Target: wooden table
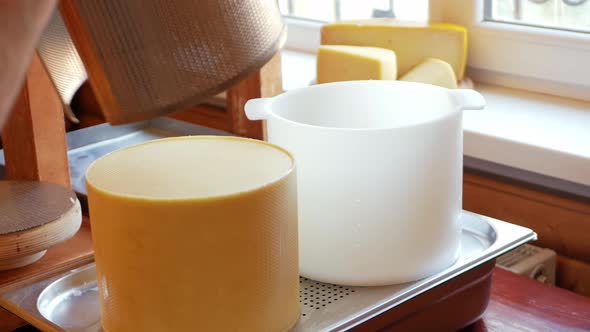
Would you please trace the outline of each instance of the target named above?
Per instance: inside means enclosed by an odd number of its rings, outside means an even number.
[[[569,331],[590,331],[590,299],[566,290],[542,284],[536,281],[506,271],[495,267],[493,274],[491,299],[482,319],[466,328],[461,332],[482,332],[486,331],[495,332]]]

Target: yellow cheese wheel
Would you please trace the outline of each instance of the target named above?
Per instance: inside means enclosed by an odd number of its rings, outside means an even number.
[[[400,80],[431,84],[451,89],[457,88],[457,80],[454,72],[451,66],[446,62],[439,59],[430,58],[411,69],[407,74],[400,78]]]
[[[324,45],[319,47],[317,57],[317,83],[324,83],[340,81],[361,80],[395,80],[397,77],[397,65],[395,53],[388,49],[373,47],[354,46],[342,45]]]
[[[120,150],[103,157],[92,164],[87,171],[88,197],[98,279],[102,326],[106,332],[135,331],[284,331],[294,325],[299,315],[298,293],[299,289],[297,236],[297,199],[294,163],[289,153],[278,147],[261,141],[227,137],[196,136],[158,140]]]
[[[436,58],[446,61],[453,67],[456,76],[460,81],[463,77],[467,56],[467,33],[465,28],[454,24],[409,22],[386,18],[375,18],[366,20],[344,21],[323,25],[321,32],[321,43],[328,45],[350,45],[379,47],[391,49],[396,53],[398,66],[398,75],[403,75],[416,65],[429,58]]]

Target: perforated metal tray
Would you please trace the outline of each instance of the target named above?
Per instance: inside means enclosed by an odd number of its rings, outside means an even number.
[[[349,287],[322,283],[304,278],[300,279],[301,318],[292,330],[297,332],[306,331],[341,331],[355,327],[459,275],[493,259],[504,253],[529,241],[536,239],[536,235],[532,230],[490,218],[464,211],[460,219],[463,225],[462,255],[454,265],[435,275],[415,282],[381,287]],[[0,294],[0,305],[20,316],[39,328],[48,331],[67,331],[100,332],[96,282],[94,271],[94,264],[86,266],[25,287]]]

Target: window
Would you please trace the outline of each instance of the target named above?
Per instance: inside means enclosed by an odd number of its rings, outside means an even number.
[[[469,37],[468,76],[476,81],[585,100],[590,100],[590,66],[583,61],[590,58],[590,0],[430,0],[430,6],[436,5],[437,10],[429,13],[438,20],[459,24],[468,27]]]
[[[469,32],[469,50],[467,76],[476,81],[586,100],[590,100],[590,65],[582,59],[590,59],[590,0],[392,0],[279,0],[288,25],[287,48],[309,52],[315,52],[320,43],[319,29],[323,23],[340,19],[355,19],[387,16],[407,20],[427,20],[454,23],[467,27]]]
[[[308,52],[315,52],[320,44],[319,30],[323,23],[340,20],[363,19],[374,17],[393,17],[404,20],[423,21],[428,20],[429,0],[303,0],[279,0],[279,5],[288,25],[288,36],[286,48]]]
[[[394,17],[407,20],[427,20],[428,16],[428,0],[367,0],[363,1],[355,0],[281,0],[279,3],[282,13],[289,17],[320,21],[325,22],[354,19],[362,19],[374,17]]]
[[[486,0],[484,16],[487,21],[492,21],[527,25],[541,27],[581,32],[590,32],[590,1],[586,0]]]

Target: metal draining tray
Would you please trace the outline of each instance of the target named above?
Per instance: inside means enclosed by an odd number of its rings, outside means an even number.
[[[454,265],[435,275],[415,282],[381,287],[350,287],[327,284],[301,278],[300,283],[301,318],[291,331],[340,331],[350,329],[395,307],[429,290],[510,250],[536,238],[536,234],[530,229],[464,211],[460,219],[463,226],[462,255]],[[94,263],[86,266],[22,288],[5,292],[0,294],[0,305],[18,315],[44,331],[67,331],[100,332],[98,300]]]
[[[107,124],[103,124],[81,129],[67,133],[68,156],[72,188],[79,194],[83,196],[87,195],[85,180],[85,174],[88,167],[93,161],[104,155],[124,147],[161,138],[191,135],[230,135],[229,133],[169,118],[162,117],[127,125],[120,125],[114,126]],[[5,165],[4,153],[0,149],[0,168]]]

